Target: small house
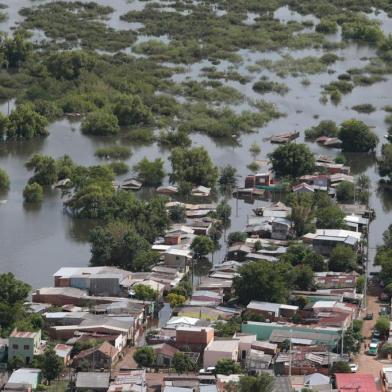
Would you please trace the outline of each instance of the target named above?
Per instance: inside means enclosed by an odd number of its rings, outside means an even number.
[[[56,354],[62,361],[64,366],[67,366],[69,363],[71,359],[71,352],[73,348],[72,346],[64,344],[57,344],[54,348],[54,350]]]
[[[110,376],[110,372],[78,372],[76,375],[76,382],[75,384],[77,392],[93,391],[96,392],[105,392],[109,389]]]
[[[110,369],[117,362],[119,354],[119,350],[106,341],[99,346],[84,350],[74,357],[73,360],[74,367],[82,368],[84,363],[87,363],[89,368],[94,369]]]
[[[156,365],[160,367],[171,367],[174,356],[179,350],[175,347],[172,346],[166,343],[160,343],[162,344],[158,344],[151,346],[155,353],[156,357]]]
[[[238,355],[239,340],[229,339],[225,340],[221,340],[214,340],[210,342],[204,351],[203,366],[206,368],[215,366],[220,360],[225,359],[230,359],[237,362]]]
[[[9,337],[8,359],[9,361],[16,357],[21,358],[25,364],[30,364],[32,361],[34,356],[40,354],[42,350],[41,339],[41,330],[34,332],[30,332],[18,331],[16,328]]]
[[[4,389],[6,391],[18,391],[29,392],[38,388],[37,387],[41,382],[41,370],[32,368],[19,368],[13,372],[9,378],[7,383]]]

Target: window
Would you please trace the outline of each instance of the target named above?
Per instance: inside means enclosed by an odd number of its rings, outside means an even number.
[[[28,345],[24,345],[24,350],[29,350],[30,348],[30,346]]]
[[[18,344],[13,344],[12,347],[15,351],[16,350],[19,348]]]

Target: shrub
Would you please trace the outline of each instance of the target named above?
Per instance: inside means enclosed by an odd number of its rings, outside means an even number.
[[[9,188],[10,182],[9,177],[5,171],[0,168],[0,191],[7,191]]]
[[[41,185],[37,183],[30,183],[32,184],[27,184],[24,189],[23,192],[24,201],[27,203],[38,203],[42,201],[43,199],[43,189]]]
[[[97,149],[95,153],[96,156],[100,158],[111,159],[125,160],[131,156],[131,152],[129,148],[125,147],[126,146],[112,145],[114,146],[102,147]]]
[[[88,114],[83,121],[81,127],[82,132],[88,134],[98,136],[104,136],[113,135],[119,132],[119,127],[117,118],[113,114],[103,111],[96,111]]]

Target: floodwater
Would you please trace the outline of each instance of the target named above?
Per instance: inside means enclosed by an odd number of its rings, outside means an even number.
[[[9,271],[29,283],[35,288],[51,284],[53,273],[62,266],[88,266],[90,252],[87,238],[93,222],[72,219],[63,212],[59,191],[49,191],[40,207],[33,209],[23,206],[22,191],[31,174],[23,165],[35,153],[47,154],[57,158],[67,153],[77,164],[90,165],[101,162],[93,155],[96,149],[106,144],[111,144],[114,140],[87,137],[80,133],[80,124],[63,119],[50,125],[50,135],[44,139],[12,144],[0,145],[0,166],[8,172],[11,180],[11,187],[8,193],[0,196],[0,251],[0,273]],[[351,45],[336,52],[342,58],[328,69],[332,72],[295,77],[289,76],[281,80],[272,72],[262,69],[254,73],[248,72],[248,67],[263,59],[277,60],[287,53],[296,58],[323,55],[322,50],[283,51],[270,53],[253,52],[242,50],[243,63],[234,66],[239,72],[249,75],[253,81],[244,85],[237,82],[226,82],[237,89],[250,99],[264,99],[277,105],[278,109],[288,115],[271,122],[256,133],[241,137],[239,145],[229,141],[215,141],[203,135],[192,135],[193,144],[207,148],[214,162],[220,167],[229,164],[237,167],[240,185],[248,173],[247,165],[253,160],[248,152],[251,144],[256,141],[262,149],[259,159],[265,158],[275,147],[262,139],[275,134],[295,130],[302,131],[299,141],[303,141],[303,131],[323,120],[331,119],[339,123],[350,118],[359,118],[371,126],[380,138],[380,147],[387,129],[384,119],[386,113],[381,109],[392,101],[392,82],[391,78],[368,87],[356,87],[351,94],[344,95],[338,107],[331,103],[322,104],[319,99],[322,86],[336,79],[338,75],[354,67],[364,67],[375,53],[367,47]],[[374,157],[355,154],[347,157],[354,174],[365,173],[372,179],[372,195],[370,205],[376,210],[376,219],[370,226],[370,244],[372,257],[375,247],[382,242],[382,233],[391,222],[392,200],[391,195],[385,192],[377,192],[378,178]],[[111,27],[122,29],[139,27],[119,20],[119,16],[130,9],[141,9],[145,2],[117,0],[109,2],[116,10],[107,22]],[[231,227],[228,231],[241,230],[253,208],[267,203],[260,200],[253,205],[231,199],[232,212]],[[261,96],[252,90],[253,83],[264,75],[286,84],[290,90],[286,95],[268,94]],[[169,151],[160,149],[157,145],[131,145],[133,155],[127,162],[131,167],[145,156],[152,158],[159,156],[166,160],[166,171],[170,170],[167,159]],[[13,0],[6,11],[10,18],[0,25],[0,30],[7,31],[20,19],[17,12],[22,6],[32,6],[30,0]],[[201,80],[199,74],[202,67],[211,65],[207,60],[188,67],[186,73],[175,75],[175,81],[181,81],[190,78]],[[350,107],[362,103],[372,103],[378,110],[370,115],[356,113]],[[275,16],[285,22],[298,19],[298,15],[282,7]],[[327,150],[315,144],[309,144],[312,151],[318,154],[336,155],[338,150]],[[214,255],[214,262],[221,262],[224,255],[225,246],[222,240],[223,249]],[[234,110],[253,110],[246,100]],[[386,15],[382,14],[382,25],[389,29],[392,24]],[[233,65],[227,62],[222,62],[217,68],[222,71]],[[0,108],[6,114],[9,106],[5,102]],[[300,82],[305,78],[311,83],[305,87]],[[339,39],[338,34],[330,38],[335,41]],[[303,20],[316,20],[308,15]],[[100,4],[109,4],[104,0],[99,0]],[[254,15],[249,15],[249,22],[253,19]],[[11,111],[14,104],[10,102]]]

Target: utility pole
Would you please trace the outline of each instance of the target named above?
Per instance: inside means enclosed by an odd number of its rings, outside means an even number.
[[[290,329],[290,337],[289,354],[289,377],[291,377],[292,373],[292,329]]]
[[[343,357],[344,345],[344,327],[342,327],[342,331],[341,346],[341,357]]]

